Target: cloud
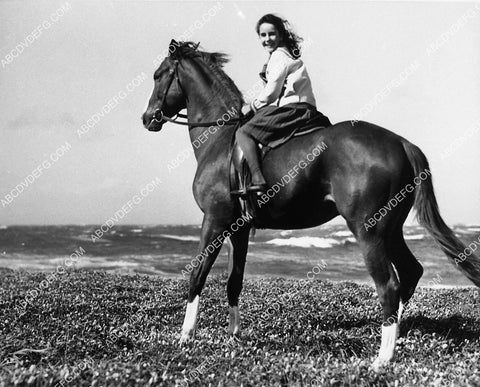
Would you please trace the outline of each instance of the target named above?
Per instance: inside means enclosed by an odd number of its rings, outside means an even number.
[[[49,110],[44,110],[37,107],[31,107],[29,108],[25,108],[22,114],[9,121],[6,125],[6,129],[15,130],[15,131],[20,130],[35,128],[49,129],[61,127],[70,127],[76,124],[73,114],[68,112],[57,112]]]

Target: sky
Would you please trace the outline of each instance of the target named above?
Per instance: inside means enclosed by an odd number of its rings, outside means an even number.
[[[480,3],[456,2],[334,2],[269,1],[261,2],[225,1],[203,2],[175,1],[26,1],[1,0],[0,5],[0,85],[1,95],[0,146],[0,225],[29,224],[102,224],[129,203],[118,224],[200,224],[203,215],[193,200],[192,184],[197,162],[190,156],[173,170],[167,166],[191,146],[186,127],[167,124],[157,134],[144,129],[140,119],[152,90],[156,58],[162,55],[172,38],[179,40],[188,30],[204,51],[223,51],[231,57],[224,69],[244,93],[258,81],[258,73],[268,58],[255,33],[255,24],[262,15],[272,12],[287,18],[297,33],[305,39],[303,58],[312,81],[318,109],[335,122],[360,118],[391,130],[419,146],[428,157],[441,212],[448,224],[479,224],[480,206],[480,151]]]

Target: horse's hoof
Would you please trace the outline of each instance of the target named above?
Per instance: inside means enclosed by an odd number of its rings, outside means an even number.
[[[241,329],[240,331],[239,327],[229,327],[228,332],[229,335],[231,336],[240,337],[241,333]]]
[[[180,344],[183,344],[188,342],[189,341],[193,340],[193,333],[191,332],[182,332],[180,339]]]
[[[377,357],[374,362],[373,362],[371,367],[373,371],[377,373],[382,371],[382,369],[390,362],[386,359],[383,359],[379,357]]]

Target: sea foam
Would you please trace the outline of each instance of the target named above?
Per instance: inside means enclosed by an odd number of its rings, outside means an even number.
[[[304,237],[294,237],[286,239],[276,238],[266,242],[266,243],[281,246],[303,247],[306,248],[310,247],[325,248],[330,248],[336,245],[344,244],[342,242],[332,238],[310,237],[306,236]]]
[[[193,241],[197,242],[200,241],[200,237],[194,236],[184,236],[165,234],[160,234],[161,237],[171,239],[183,241]]]

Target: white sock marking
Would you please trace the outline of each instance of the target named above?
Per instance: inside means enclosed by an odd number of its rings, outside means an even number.
[[[229,308],[229,324],[228,333],[231,334],[235,335],[239,333],[240,331],[240,315],[238,306],[234,306]]]
[[[397,339],[398,337],[398,323],[394,323],[389,326],[382,326],[382,333],[381,344],[378,357],[373,364],[373,370],[377,371],[383,366],[387,364],[393,357]]]
[[[182,340],[184,340],[192,337],[194,333],[196,325],[199,308],[200,299],[198,295],[197,295],[192,302],[188,302],[187,305],[184,322],[182,328]]]
[[[401,318],[404,308],[404,305],[402,301],[399,302],[398,315],[398,326],[400,326]]]

